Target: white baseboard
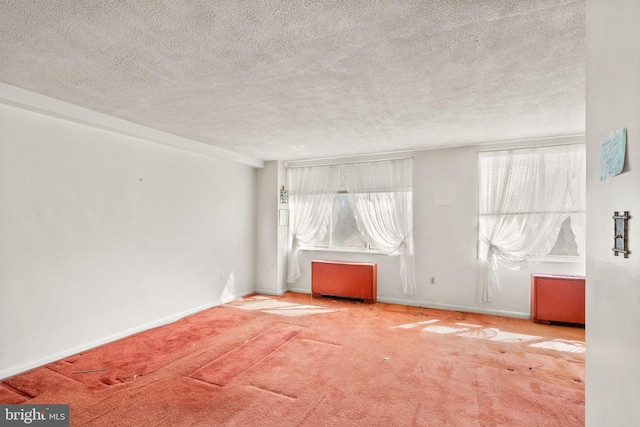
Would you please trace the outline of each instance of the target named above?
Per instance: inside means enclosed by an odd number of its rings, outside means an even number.
[[[10,377],[82,352],[147,330],[163,326],[174,322],[180,319],[204,310],[221,305],[232,300],[254,293],[254,291],[239,294],[231,299],[218,300],[187,310],[150,322],[93,341],[52,354],[14,366],[0,370],[0,380]]]
[[[378,296],[376,301],[386,303],[420,307],[465,312],[483,314],[525,319],[530,319],[530,313],[526,312],[518,312],[499,310],[489,309],[478,307],[471,307],[455,305],[432,303],[394,298],[382,297]],[[310,289],[306,288],[289,288],[288,291],[299,293],[307,294],[311,293]]]
[[[289,289],[282,289],[277,291],[261,289],[257,289],[256,288],[255,293],[264,295],[279,296],[280,296],[289,291]]]
[[[289,287],[287,290],[287,291],[304,294],[311,294],[311,290],[308,288],[295,288]]]

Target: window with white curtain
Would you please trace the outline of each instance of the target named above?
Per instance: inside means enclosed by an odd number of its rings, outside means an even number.
[[[526,268],[543,259],[551,257],[584,257],[584,232],[586,205],[586,187],[585,144],[572,144],[568,145],[483,152],[479,153],[479,258],[486,261],[484,275],[481,285],[481,299],[490,301],[493,290],[499,288],[497,273],[498,262],[510,269]]]
[[[412,170],[412,158],[309,167],[294,167],[288,169],[290,200],[288,283],[293,283],[300,275],[297,252],[300,247],[320,247],[379,251],[384,254],[401,256],[400,276],[403,292],[412,295],[416,293],[415,283],[413,241]]]
[[[333,198],[327,229],[323,237],[318,240],[313,247],[317,248],[338,249],[358,251],[376,251],[376,247],[366,230],[359,230],[353,208],[352,208],[349,196],[347,190],[339,190]],[[361,196],[370,201],[376,197],[376,193],[361,193]]]

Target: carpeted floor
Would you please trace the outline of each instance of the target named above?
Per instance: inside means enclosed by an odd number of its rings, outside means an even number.
[[[549,426],[584,426],[584,329],[562,326],[538,325],[525,320],[384,304],[367,305],[357,302],[290,293],[280,297],[252,296],[199,313],[167,326],[147,331],[33,370],[0,382],[0,403],[70,403],[72,425],[111,426]]]

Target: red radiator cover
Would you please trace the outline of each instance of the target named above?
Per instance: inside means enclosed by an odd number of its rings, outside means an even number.
[[[571,276],[553,275],[533,274],[531,277],[531,320],[538,323],[548,323],[552,321],[570,323],[585,324],[585,277],[581,276]]]
[[[366,263],[335,261],[326,261],[314,260],[312,263],[312,293],[314,297],[319,297],[322,295],[336,296],[359,299],[363,299],[365,303],[375,303],[377,296],[377,264],[373,263]]]

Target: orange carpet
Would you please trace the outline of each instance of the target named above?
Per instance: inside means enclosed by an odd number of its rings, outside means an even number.
[[[191,377],[205,382],[223,387],[229,383],[235,378],[258,363],[281,346],[285,344],[296,335],[302,328],[291,325],[278,325],[269,329],[255,338],[249,341],[212,362],[191,375]]]
[[[69,403],[73,426],[520,426],[584,426],[584,329],[534,324],[525,320],[384,304],[366,305],[356,302],[289,293],[281,297],[252,296],[187,317],[166,327],[150,330],[16,376],[0,382],[0,403]]]

